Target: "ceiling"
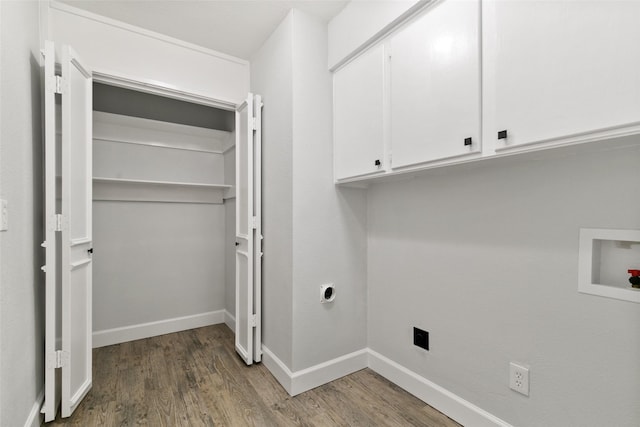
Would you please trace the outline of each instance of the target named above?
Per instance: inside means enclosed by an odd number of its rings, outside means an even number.
[[[100,15],[163,34],[237,57],[248,59],[258,50],[291,8],[296,8],[313,15],[326,22],[342,10],[348,1],[344,0],[61,0],[62,2]]]

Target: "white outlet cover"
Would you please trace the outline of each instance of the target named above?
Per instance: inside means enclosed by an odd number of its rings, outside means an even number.
[[[517,363],[511,362],[509,366],[510,368],[509,381],[509,385],[511,389],[526,396],[529,396],[529,368]]]

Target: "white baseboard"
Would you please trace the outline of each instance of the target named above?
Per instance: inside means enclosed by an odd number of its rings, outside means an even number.
[[[117,328],[99,331],[94,331],[92,336],[93,342],[93,348],[101,347],[165,334],[217,324],[225,323],[225,310],[219,310],[210,312],[140,324]]]
[[[234,316],[226,310],[224,312],[224,322],[235,334],[235,327],[236,321]]]
[[[24,427],[40,427],[43,421],[43,417],[40,412],[44,401],[44,389],[42,389],[38,395],[34,403],[24,424]]]
[[[290,395],[292,395],[292,380],[293,374],[283,362],[269,350],[266,346],[262,345],[262,363]]]
[[[368,348],[369,362],[369,368],[376,372],[451,418],[463,425],[483,427],[512,427],[511,425],[425,378],[372,350]]]
[[[293,372],[289,370],[284,363],[267,348],[263,346],[263,358],[262,362],[281,384],[290,395],[294,396],[352,373],[367,367],[368,358],[366,349],[360,350],[299,371]]]
[[[368,363],[367,349],[363,349],[328,361],[293,373],[292,380],[292,395],[296,395],[303,392],[360,370],[366,368]]]

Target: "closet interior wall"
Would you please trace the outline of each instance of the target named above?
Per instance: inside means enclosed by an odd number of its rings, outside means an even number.
[[[93,326],[94,348],[106,345],[222,322],[232,315],[235,272],[233,246],[235,224],[234,181],[234,112],[95,83],[94,90],[93,220],[94,224]]]

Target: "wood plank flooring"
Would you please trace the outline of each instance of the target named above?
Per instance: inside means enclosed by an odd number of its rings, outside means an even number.
[[[365,369],[294,397],[289,396],[262,364],[246,367],[234,351],[234,336],[226,325],[216,325],[187,331],[95,349],[93,353],[93,388],[70,419],[55,419],[49,426],[126,426],[143,425],[154,426],[430,426],[447,427],[460,425],[370,370]]]

